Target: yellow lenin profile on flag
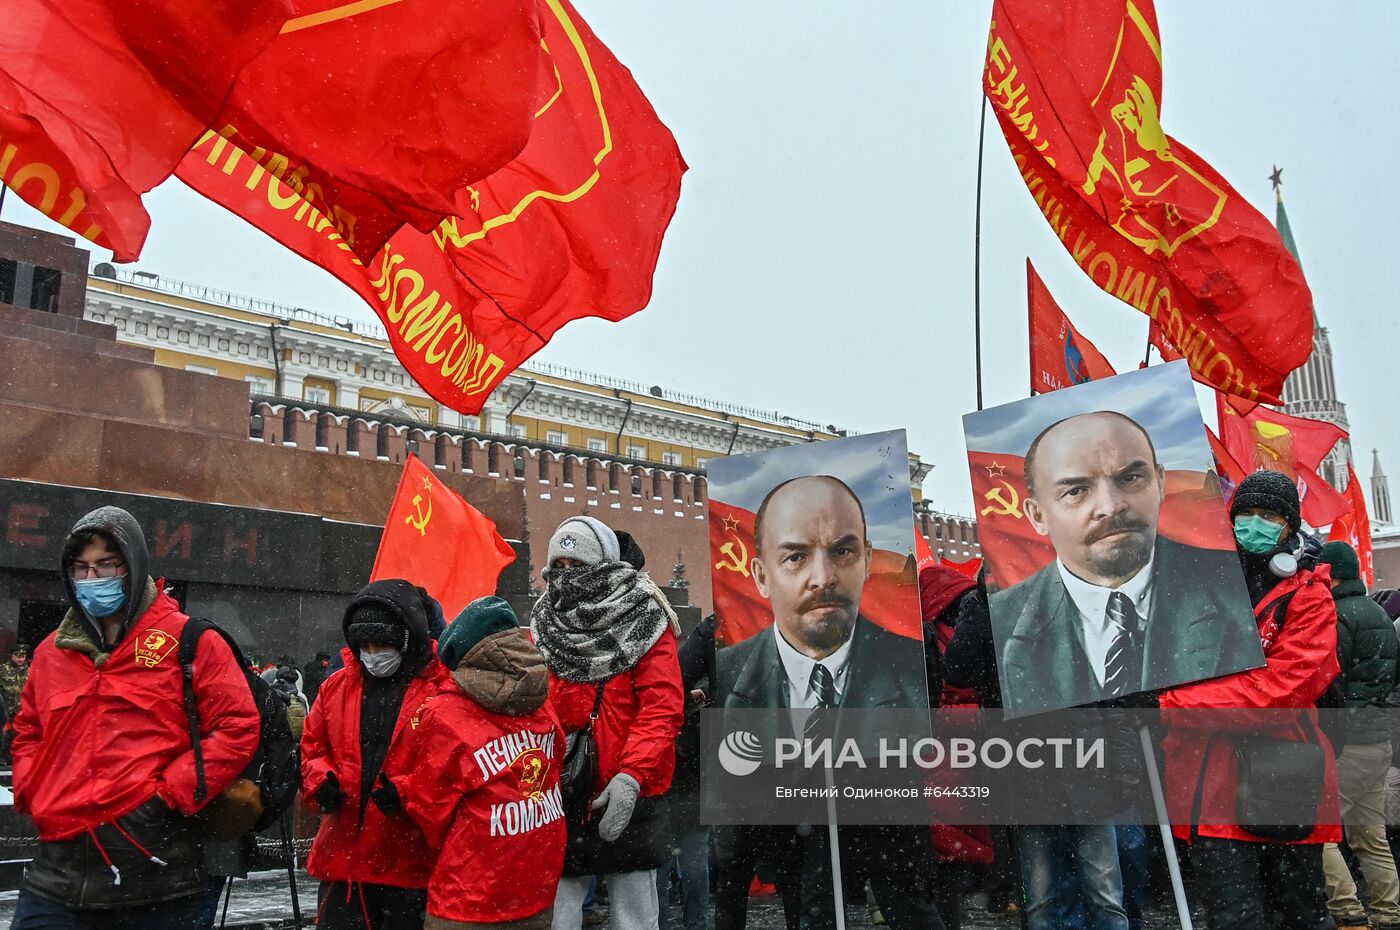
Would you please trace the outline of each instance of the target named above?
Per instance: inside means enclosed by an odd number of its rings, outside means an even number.
[[[1228,199],[1224,191],[1172,152],[1174,143],[1161,128],[1157,90],[1161,85],[1161,47],[1155,31],[1136,5],[1129,0],[1101,88],[1090,104],[1105,127],[1089,163],[1083,193],[1118,199],[1114,228],[1150,256],[1171,257],[1183,242],[1216,225]],[[1138,73],[1127,62],[1150,62],[1156,69],[1147,76]]]

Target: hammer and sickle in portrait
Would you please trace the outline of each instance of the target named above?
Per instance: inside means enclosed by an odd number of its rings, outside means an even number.
[[[415,514],[411,514],[405,517],[405,522],[419,531],[421,535],[426,535],[426,528],[432,516],[432,508],[431,499],[428,497],[426,511],[422,506],[424,495],[415,495],[413,499]]]
[[[992,488],[984,494],[984,499],[993,502],[979,512],[979,516],[994,515],[1012,516],[1018,518],[1022,516],[1019,493],[1009,482],[1001,481],[1001,487]],[[1003,493],[1002,486],[1010,496],[1009,502]]]
[[[749,555],[745,544],[741,540],[723,543],[719,551],[726,557],[722,561],[715,563],[715,569],[736,572],[745,577],[749,577]],[[738,549],[737,553],[735,547],[737,542]]]

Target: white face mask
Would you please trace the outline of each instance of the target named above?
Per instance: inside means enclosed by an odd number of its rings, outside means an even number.
[[[386,678],[392,676],[400,667],[402,660],[402,653],[397,650],[393,650],[370,653],[362,649],[359,653],[360,661],[371,675],[378,678]]]

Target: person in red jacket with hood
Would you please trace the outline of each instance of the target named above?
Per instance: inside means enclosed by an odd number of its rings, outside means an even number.
[[[160,930],[189,927],[201,908],[207,881],[202,861],[199,827],[193,817],[235,780],[257,751],[260,721],[247,681],[227,644],[218,636],[201,637],[195,657],[194,692],[202,724],[201,741],[207,794],[196,798],[197,775],[176,648],[188,618],[149,572],[149,556],[141,527],[127,511],[103,506],[78,521],[64,547],[60,568],[71,607],[58,628],[38,646],[15,722],[13,785],[16,809],[33,817],[41,842],[26,873],[11,927],[26,930],[102,927],[108,930]]]
[[[591,876],[603,874],[609,891],[609,914],[612,930],[656,930],[659,912],[654,870],[672,856],[673,844],[664,797],[674,773],[676,739],[683,721],[684,694],[678,659],[678,621],[662,593],[647,576],[621,560],[619,541],[611,529],[590,516],[565,520],[552,535],[544,577],[548,588],[532,609],[531,632],[550,670],[551,703],[566,733],[576,733],[591,725],[597,746],[598,778],[592,790],[591,816],[569,822],[569,845],[554,908],[553,925],[556,930],[580,930],[583,904]]]
[[[548,930],[567,838],[559,786],[565,736],[548,704],[549,680],[545,662],[507,602],[499,597],[485,597],[470,603],[440,637],[437,657],[452,679],[419,717],[420,751],[385,773],[401,797],[406,814],[422,829],[436,862],[429,885],[426,930],[472,930],[482,927]]]
[[[395,787],[384,774],[409,763],[419,751],[416,721],[447,680],[446,670],[436,661],[428,630],[428,606],[422,591],[403,579],[373,581],[354,596],[345,612],[343,626],[347,647],[343,652],[344,666],[325,680],[305,724],[302,743],[302,795],[324,814],[307,863],[308,873],[321,880],[318,926],[335,930],[418,930],[422,927],[433,860],[423,833],[405,813]]]
[[[1263,667],[1169,690],[1158,698],[1167,732],[1163,742],[1170,818],[1176,835],[1189,843],[1198,888],[1205,899],[1209,930],[1240,930],[1270,927],[1331,930],[1322,865],[1322,844],[1341,840],[1340,815],[1333,753],[1321,731],[1314,705],[1339,673],[1335,608],[1330,592],[1327,567],[1298,562],[1295,555],[1302,549],[1299,495],[1293,481],[1277,471],[1259,471],[1242,480],[1232,500],[1230,513],[1267,663]],[[1304,838],[1291,842],[1268,839],[1237,823],[1239,732],[1230,731],[1232,718],[1251,733],[1279,739],[1322,743],[1326,774],[1317,810],[1299,812],[1300,823],[1317,825]],[[1213,708],[1305,709],[1294,719],[1260,734],[1257,720],[1206,712]]]

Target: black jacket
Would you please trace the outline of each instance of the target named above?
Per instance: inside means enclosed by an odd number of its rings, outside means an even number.
[[[1400,640],[1385,610],[1367,596],[1364,583],[1358,580],[1340,581],[1332,591],[1338,616],[1338,652],[1341,671],[1340,679],[1347,708],[1380,708],[1397,684],[1397,662],[1400,658]],[[1347,715],[1348,743],[1378,743],[1390,739],[1390,727],[1382,713],[1364,711]]]

